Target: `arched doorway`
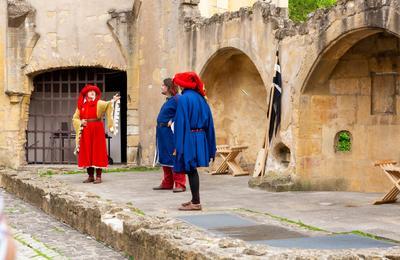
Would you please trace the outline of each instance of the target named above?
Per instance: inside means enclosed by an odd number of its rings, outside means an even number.
[[[243,153],[242,164],[254,165],[259,149],[262,147],[266,129],[267,111],[267,94],[266,89],[259,72],[254,64],[248,56],[238,49],[231,48],[227,48],[219,51],[212,57],[202,71],[202,79],[204,80],[207,91],[207,95],[212,109],[216,130],[217,144],[227,144],[232,145],[245,144],[250,148]]]
[[[372,166],[372,162],[381,159],[399,159],[400,131],[400,84],[400,41],[398,37],[382,30],[372,28],[353,32],[339,40],[324,53],[314,67],[300,97],[299,131],[296,153],[298,168],[298,173],[310,180],[316,188],[335,190],[370,191],[385,191],[390,184],[382,176],[380,171]]]
[[[110,134],[106,135],[109,154],[113,162],[118,163],[126,163],[126,141],[127,81],[125,72],[99,68],[75,68],[50,71],[38,75],[33,78],[33,84],[34,88],[31,97],[28,126],[26,134],[26,160],[28,164],[72,164],[76,163],[76,157],[73,153],[75,146],[75,135],[71,121],[76,108],[77,97],[84,86],[89,83],[97,85],[102,91],[102,100],[110,100],[114,94],[119,92],[121,96],[121,113],[120,132],[115,136]]]

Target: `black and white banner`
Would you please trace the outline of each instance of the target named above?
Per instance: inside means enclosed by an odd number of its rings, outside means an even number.
[[[276,62],[275,67],[275,75],[273,79],[273,83],[274,91],[273,89],[272,109],[270,118],[269,135],[269,142],[270,144],[274,134],[275,136],[280,125],[281,119],[281,104],[282,88],[282,84],[281,69],[279,59],[279,52],[277,52]]]

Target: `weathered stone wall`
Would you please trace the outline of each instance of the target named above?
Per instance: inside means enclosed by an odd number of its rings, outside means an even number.
[[[100,1],[67,1],[59,0],[47,2],[36,0],[30,0],[32,7],[36,10],[35,29],[40,37],[33,50],[32,55],[24,71],[28,74],[52,68],[56,68],[82,66],[98,66],[113,69],[126,70],[127,66],[127,58],[120,49],[126,46],[119,46],[114,37],[113,32],[107,24],[111,17],[110,13],[114,10],[131,10],[133,5],[134,0]]]
[[[185,41],[189,50],[185,59],[186,67],[202,73],[212,94],[213,85],[222,85],[217,82],[208,79],[221,73],[226,79],[229,74],[227,63],[214,68],[209,76],[208,65],[223,55],[226,48],[236,49],[246,55],[256,67],[266,89],[269,89],[273,74],[274,55],[279,44],[283,81],[282,114],[282,123],[280,131],[274,140],[267,164],[267,171],[283,174],[290,173],[299,186],[309,189],[340,189],[358,191],[382,191],[387,189],[388,184],[379,171],[372,166],[372,162],[377,159],[399,157],[396,142],[390,142],[396,129],[394,115],[368,115],[371,111],[371,101],[365,96],[371,83],[369,73],[391,70],[397,71],[397,62],[392,62],[398,55],[389,44],[396,39],[375,41],[389,49],[376,56],[386,55],[391,51],[395,54],[381,61],[369,62],[361,58],[364,54],[345,54],[358,42],[369,36],[384,31],[399,35],[399,5],[397,1],[357,1],[345,0],[328,10],[317,10],[304,24],[295,24],[284,16],[281,9],[277,9],[264,3],[257,3],[251,8],[243,9],[239,12],[221,14],[205,20],[199,19],[185,20],[187,32]],[[353,139],[351,155],[335,152],[333,144],[337,131],[350,129]],[[377,88],[372,103],[379,109],[388,109],[386,99],[391,90],[385,87],[381,91]],[[228,102],[222,103],[229,98],[210,97],[210,105],[217,107],[224,103],[224,111]],[[222,127],[224,120],[218,110],[215,120]],[[238,99],[236,104],[231,104],[232,109],[240,108],[243,102]],[[392,98],[393,110],[397,111],[397,96]],[[359,85],[359,91],[352,90],[347,85]],[[237,125],[248,124],[247,120],[236,120]],[[385,141],[378,138],[386,132]],[[345,71],[350,75],[340,76],[341,71]],[[238,75],[237,71],[231,70],[233,77]],[[258,150],[255,143],[252,149]],[[368,153],[364,149],[366,142]],[[290,162],[284,165],[288,157]],[[260,132],[259,127],[253,131]],[[266,119],[258,118],[261,122]],[[362,76],[360,71],[366,72]]]
[[[178,67],[182,66],[182,60],[178,57],[184,48],[180,47],[182,39],[178,38],[183,28],[179,26],[180,20],[180,1],[143,1],[139,15],[137,36],[138,42],[138,50],[133,58],[137,60],[135,72],[139,89],[138,96],[136,97],[139,107],[139,128],[131,129],[128,128],[128,134],[131,130],[135,133],[140,132],[140,138],[139,140],[141,149],[138,154],[141,157],[137,159],[143,164],[149,164],[153,163],[155,144],[155,134],[156,118],[162,104],[165,100],[165,96],[161,95],[161,88],[162,80],[167,77],[173,77],[175,72],[179,70]]]
[[[397,1],[340,1],[338,5],[327,11],[319,10],[305,24],[286,26],[277,36],[282,38],[281,51],[283,76],[286,89],[290,89],[292,101],[284,116],[289,124],[284,123],[281,132],[290,128],[294,136],[290,146],[296,166],[293,178],[310,189],[339,189],[357,191],[384,191],[389,187],[380,170],[373,167],[373,161],[379,159],[399,159],[395,134],[397,128],[396,115],[373,115],[371,108],[371,72],[390,72],[397,71],[397,40],[395,36],[388,37],[370,36],[383,31],[399,36],[399,7]],[[335,134],[341,130],[349,130],[352,135],[352,151],[348,153],[335,152],[334,146]],[[380,107],[385,104],[383,86],[381,90],[377,90],[376,102]]]
[[[0,156],[2,164],[5,164],[14,168],[21,159],[21,147],[19,146],[22,142],[20,125],[21,121],[20,115],[23,108],[21,104],[22,96],[18,95],[7,95],[6,93],[9,85],[14,84],[14,78],[9,78],[7,72],[9,72],[9,63],[7,55],[8,51],[13,49],[9,45],[9,38],[13,31],[8,32],[7,24],[11,21],[8,21],[8,16],[7,1],[1,1],[0,8],[1,25],[0,30],[0,105],[0,117],[3,121],[0,127],[1,134],[0,137]],[[18,18],[18,12],[12,13],[13,17]]]
[[[13,0],[8,2],[8,9],[3,10],[8,16],[7,41],[7,68],[7,83],[1,92],[5,94],[6,101],[2,102],[8,118],[12,118],[3,131],[4,142],[0,146],[0,163],[7,166],[16,167],[25,163],[25,151],[24,146],[26,141],[25,130],[27,126],[29,111],[30,96],[33,89],[32,79],[37,74],[48,70],[71,67],[88,66],[101,67],[127,71],[128,83],[128,95],[137,95],[131,86],[133,82],[133,65],[129,58],[132,54],[132,34],[134,23],[134,0],[105,1],[101,2],[89,1],[53,1],[49,2]],[[129,117],[128,126],[137,125],[135,118]],[[136,105],[129,103],[129,108],[138,110]],[[136,145],[130,142],[132,149]]]
[[[331,75],[319,76],[327,78],[321,84],[309,82],[301,99],[300,127],[298,141],[301,147],[296,153],[302,162],[313,163],[312,167],[302,169],[298,173],[308,176],[312,182],[330,184],[341,183],[342,186],[332,188],[362,191],[381,191],[390,187],[388,180],[382,178],[381,169],[371,167],[371,162],[380,159],[392,158],[398,160],[400,155],[397,147],[399,146],[397,135],[400,129],[397,113],[399,105],[398,98],[398,75],[391,74],[399,71],[399,38],[381,33],[363,39],[351,48],[338,62]],[[348,152],[340,152],[335,149],[336,134],[343,130],[350,131],[352,139],[352,149]]]
[[[270,85],[261,82],[272,82],[277,44],[275,33],[278,28],[278,24],[286,15],[286,11],[264,3],[258,3],[252,7],[244,8],[239,11],[214,16],[208,19],[193,16],[196,12],[197,4],[183,4],[180,11],[189,18],[180,20],[180,27],[176,30],[170,32],[176,42],[170,42],[168,37],[160,40],[161,44],[168,41],[172,46],[167,56],[172,65],[165,71],[194,70],[206,79],[206,88],[210,90],[210,99],[211,109],[215,111],[214,119],[218,126],[222,126],[232,116],[236,119],[231,122],[232,128],[217,129],[220,144],[227,141],[232,144],[245,142],[251,146],[246,155],[245,162],[250,162],[254,160],[256,151],[262,146],[266,126],[265,117],[256,118],[266,106],[266,93]],[[143,159],[145,163],[151,162],[154,152],[154,121],[160,106],[148,106],[148,104],[161,104],[154,101],[160,100],[159,87],[154,90],[154,86],[149,80],[141,83],[140,102],[146,103],[146,108],[142,110],[141,115],[145,113],[145,118],[141,116],[141,129],[152,129],[141,135],[141,141],[143,148]],[[245,63],[241,69],[224,64],[214,69],[207,69],[212,66],[213,61],[226,60],[224,49],[229,49],[234,53],[239,53]],[[225,93],[229,91],[226,87],[233,87],[234,84],[235,89],[230,102],[226,99],[221,99],[221,95],[213,95],[214,90]],[[150,70],[146,68],[143,77],[148,78],[152,76],[159,81],[159,69],[154,70],[155,61],[151,65]],[[212,80],[218,74],[231,77],[224,86],[213,85]],[[223,104],[231,115],[226,117],[218,109],[218,104]],[[241,77],[235,76],[239,70],[248,78],[239,83]],[[150,57],[160,58],[156,51],[152,50]],[[239,132],[244,129],[250,124],[255,126],[245,132]],[[249,94],[254,96],[248,96],[240,90],[250,89]],[[230,133],[235,131],[238,136],[234,141]],[[236,108],[241,108],[237,116],[232,115]],[[246,110],[257,113],[249,118]],[[144,37],[150,37],[150,28]],[[154,47],[147,44],[144,50]],[[255,98],[257,103],[250,101]],[[246,112],[248,116],[243,116]]]

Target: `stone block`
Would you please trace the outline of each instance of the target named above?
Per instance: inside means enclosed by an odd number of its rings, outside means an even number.
[[[320,170],[321,166],[325,165],[324,164],[322,157],[323,156],[313,156],[311,157],[304,157],[304,161],[303,159],[304,165],[304,170],[305,172],[314,173],[323,174]],[[315,175],[316,174],[312,174],[313,178]]]
[[[356,123],[356,119],[357,111],[355,110],[340,110],[339,112],[338,110],[337,120],[336,118],[335,123],[339,126],[346,127],[350,125],[354,125]]]
[[[387,52],[392,51],[397,52],[398,50],[398,39],[395,37],[380,37],[379,40],[376,41],[376,52]]]
[[[371,77],[361,77],[363,78],[359,78],[360,90],[360,95],[364,95],[369,96],[371,95]]]
[[[368,61],[367,59],[359,59],[357,60],[341,60],[336,67],[333,74],[332,78],[336,79],[341,78],[351,78],[364,77],[368,77],[370,73],[370,70],[369,66]]]
[[[136,109],[128,109],[127,114],[127,124],[130,125],[139,125],[139,111]]]
[[[321,125],[326,124],[336,119],[337,117],[337,111],[335,110],[322,111],[318,110],[314,110],[309,113],[311,114],[305,115],[309,117],[312,123]]]
[[[372,123],[371,108],[371,96],[358,96],[357,98],[358,108],[356,112],[357,114],[356,116],[357,120],[357,124],[365,125],[369,125]]]
[[[322,126],[321,124],[313,123],[302,123],[301,121],[299,131],[299,138],[307,138],[305,139],[314,138],[321,138],[322,130]]]
[[[315,155],[320,155],[321,153],[322,143],[321,139],[299,139],[297,145],[297,156],[302,157],[307,157]]]
[[[355,110],[357,107],[357,96],[351,95],[340,95],[342,96],[337,96],[337,107],[338,111],[343,110]]]
[[[319,95],[315,95],[311,97],[311,109],[324,110],[329,110],[334,109],[336,108],[337,100],[335,96]]]
[[[127,135],[138,135],[139,133],[139,126],[127,126]]]
[[[324,126],[322,129],[322,146],[321,151],[324,158],[332,158],[335,154],[335,137],[338,131],[337,129],[329,126]]]
[[[359,79],[357,78],[341,78],[339,79],[334,79],[330,80],[329,85],[330,93],[336,95],[355,95],[360,94],[360,88]]]
[[[128,135],[127,138],[127,146],[130,147],[134,147],[138,146],[140,140],[139,135]]]

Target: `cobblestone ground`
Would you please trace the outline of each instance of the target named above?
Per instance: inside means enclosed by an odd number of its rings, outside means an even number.
[[[124,256],[108,247],[62,223],[33,206],[0,189],[0,193],[4,200],[5,207],[4,212],[7,217],[8,224],[11,228],[16,241],[17,251],[17,259],[86,259],[126,259]]]

